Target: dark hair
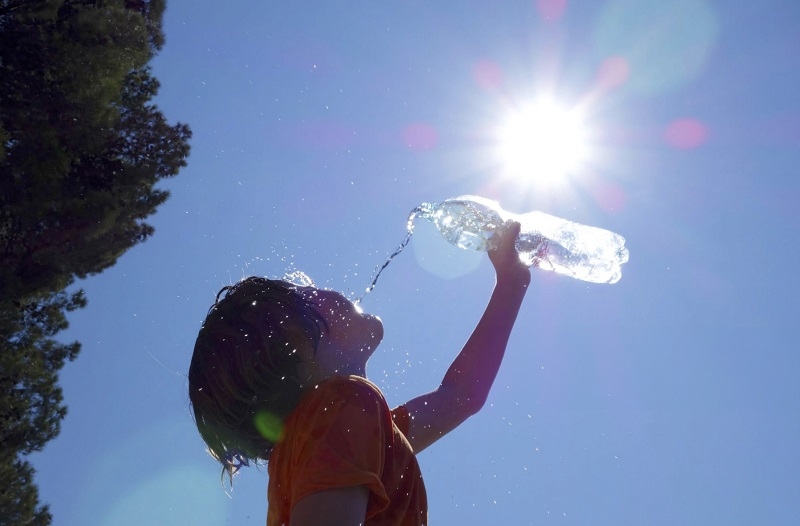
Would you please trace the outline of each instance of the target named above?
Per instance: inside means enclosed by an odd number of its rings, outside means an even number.
[[[257,277],[249,277],[232,286],[222,287],[198,334],[188,374],[189,396],[198,430],[212,456],[221,463],[230,480],[239,468],[251,461],[268,460],[275,442],[280,439],[282,423],[296,406],[305,388],[296,368],[302,361],[299,350],[308,349],[315,353],[322,331],[328,329],[325,321],[289,282]]]

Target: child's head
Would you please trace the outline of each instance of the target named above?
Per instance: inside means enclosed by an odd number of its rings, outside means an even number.
[[[303,362],[302,356],[314,356],[321,337],[328,329],[326,321],[292,284],[283,281],[251,277],[231,286],[223,287],[205,320],[197,338],[189,371],[189,393],[197,427],[212,456],[222,463],[224,471],[231,475],[242,465],[252,460],[267,459],[281,432],[281,423],[296,405],[306,386],[298,368]]]

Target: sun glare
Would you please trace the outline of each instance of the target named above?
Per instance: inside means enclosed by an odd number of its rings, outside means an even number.
[[[557,183],[568,174],[580,167],[585,159],[586,150],[584,125],[577,111],[567,109],[551,101],[544,100],[510,112],[498,131],[498,144],[497,155],[505,173],[508,177],[527,179],[533,182]]]

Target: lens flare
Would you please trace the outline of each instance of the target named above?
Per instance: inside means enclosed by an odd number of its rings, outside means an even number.
[[[254,418],[254,424],[256,428],[263,437],[272,442],[277,442],[281,438],[283,431],[283,425],[281,419],[272,413],[265,411],[258,411]]]
[[[603,61],[598,72],[598,82],[599,86],[605,89],[614,89],[626,83],[630,75],[630,64],[624,57],[618,56],[612,56]]]
[[[564,12],[567,6],[567,0],[536,0],[536,6],[540,16],[549,21],[554,21],[560,19]]]
[[[412,150],[429,150],[436,146],[438,139],[438,134],[435,128],[430,124],[422,122],[417,122],[407,125],[402,132],[402,139],[406,147]]]
[[[714,50],[719,35],[720,25],[715,6],[707,0],[611,0],[604,2],[594,33],[595,50],[602,56],[624,56],[629,66],[630,78],[626,84],[635,94],[653,95],[668,92],[686,85],[703,73]]]
[[[664,140],[672,147],[685,150],[697,148],[707,141],[708,133],[708,129],[703,123],[696,119],[690,118],[682,118],[671,122],[664,131]]]
[[[504,80],[503,72],[499,65],[495,62],[490,60],[485,59],[479,61],[473,66],[472,73],[475,83],[484,90],[491,91],[495,91],[502,87]]]

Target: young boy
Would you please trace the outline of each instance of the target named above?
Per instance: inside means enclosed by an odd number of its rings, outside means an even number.
[[[383,337],[381,320],[360,310],[339,293],[262,278],[249,278],[220,292],[199,333],[189,371],[189,390],[197,427],[208,448],[230,477],[242,466],[258,460],[268,460],[268,525],[423,525],[427,523],[426,492],[415,456],[482,408],[500,365],[512,327],[531,278],[528,268],[521,263],[513,245],[520,225],[513,222],[489,256],[496,272],[496,284],[484,314],[436,390],[413,399],[391,411],[379,389],[365,378],[366,363]]]

